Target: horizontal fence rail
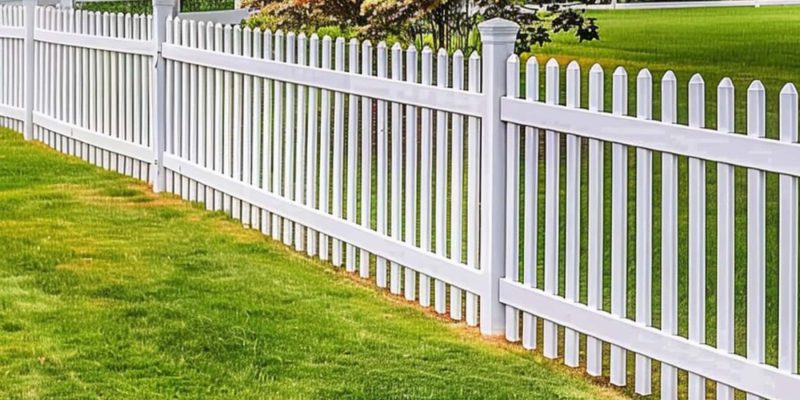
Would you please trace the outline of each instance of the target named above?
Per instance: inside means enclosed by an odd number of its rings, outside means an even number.
[[[576,61],[563,68],[553,59],[542,66],[534,56],[523,61],[513,52],[518,25],[497,18],[480,24],[482,55],[311,35],[268,31],[201,20],[202,14],[179,19],[171,0],[155,0],[153,16],[100,13],[35,6],[34,2],[0,6],[0,124],[67,154],[150,183],[156,192],[166,191],[225,214],[309,256],[319,258],[435,312],[554,358],[642,394],[667,398],[793,398],[800,389],[798,370],[798,162],[798,94],[792,83],[772,97],[757,80],[746,91],[746,134],[735,133],[735,87],[728,78],[718,84],[716,127],[706,125],[706,84],[699,74],[689,79],[685,98],[678,98],[679,79],[669,71],[659,81],[646,69],[631,77],[620,67],[607,80],[602,66],[594,65],[584,75]],[[767,119],[778,117],[778,139],[767,138]],[[689,125],[678,124],[679,106],[685,104]],[[768,114],[766,103],[777,99],[777,111]]]

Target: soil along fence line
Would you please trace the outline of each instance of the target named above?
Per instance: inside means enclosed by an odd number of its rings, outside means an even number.
[[[656,81],[646,69],[633,78],[621,67],[608,76],[599,64],[591,68],[585,83],[577,62],[563,68],[553,59],[541,67],[533,57],[523,66],[513,52],[518,26],[499,18],[481,23],[482,54],[463,54],[285,32],[268,32],[175,17],[175,5],[169,0],[155,0],[153,15],[125,15],[36,7],[35,2],[0,7],[0,124],[98,166],[150,182],[156,192],[169,192],[227,214],[293,248],[369,279],[381,288],[476,327],[485,335],[500,335],[598,377],[607,373],[612,383],[671,400],[687,389],[689,398],[731,398],[736,390],[764,398],[792,398],[800,389],[797,372],[798,280],[798,97],[791,83],[772,99],[780,102],[780,140],[765,138],[765,89],[757,80],[744,92],[748,106],[746,134],[734,133],[734,87],[728,79],[717,85],[718,127],[705,128],[706,84],[698,74],[688,82],[688,126],[677,124],[679,83],[671,72]],[[661,96],[660,120],[653,120],[654,87]],[[734,242],[747,241],[746,257],[737,256]],[[778,251],[777,265],[767,264],[768,252]],[[612,91],[610,108],[604,104],[606,86]],[[688,386],[677,385],[681,373],[688,373]],[[635,97],[636,112],[628,112],[629,97]],[[580,107],[588,94],[588,110]]]

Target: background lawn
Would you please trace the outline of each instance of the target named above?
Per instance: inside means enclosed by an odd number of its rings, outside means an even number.
[[[481,340],[476,329],[445,322],[328,265],[303,257],[218,213],[211,213],[168,195],[154,196],[143,184],[45,149],[43,145],[23,142],[20,135],[0,129],[0,394],[1,398],[160,398],[489,398],[586,399],[623,397],[618,392],[593,384],[575,372],[518,347]]]
[[[568,61],[577,60],[582,66],[584,101],[587,105],[587,75],[589,67],[596,62],[604,67],[608,84],[606,107],[610,111],[610,82],[612,73],[617,66],[625,67],[631,80],[629,84],[630,113],[635,115],[635,78],[641,68],[648,68],[653,74],[654,88],[653,99],[660,103],[660,81],[665,71],[673,69],[679,81],[680,120],[685,123],[687,116],[686,102],[688,81],[694,73],[701,73],[706,83],[707,101],[707,125],[714,127],[716,122],[716,88],[722,78],[730,77],[735,84],[737,101],[737,130],[745,128],[745,104],[747,88],[754,79],[761,80],[767,88],[768,124],[769,134],[777,138],[777,111],[778,94],[784,84],[791,81],[800,86],[800,50],[797,39],[800,35],[800,6],[773,6],[760,8],[746,7],[694,8],[684,9],[599,11],[587,11],[587,17],[597,17],[601,37],[599,41],[578,43],[573,34],[556,34],[553,43],[532,49],[542,65],[551,57],[557,58],[565,70]],[[660,118],[660,106],[653,108],[654,118]]]

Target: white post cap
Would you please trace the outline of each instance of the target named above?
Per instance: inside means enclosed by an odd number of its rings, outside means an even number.
[[[514,43],[520,28],[517,23],[501,18],[495,18],[478,24],[478,29],[483,43]]]

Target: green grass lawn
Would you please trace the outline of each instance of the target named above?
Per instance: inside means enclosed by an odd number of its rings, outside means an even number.
[[[581,64],[584,78],[584,102],[586,102],[586,75],[590,66],[596,62],[604,67],[609,85],[612,73],[617,66],[625,67],[630,78],[630,113],[635,114],[635,77],[641,68],[651,69],[656,86],[653,96],[658,104],[660,99],[660,80],[666,70],[674,70],[679,81],[680,121],[687,119],[686,102],[688,81],[693,73],[702,73],[707,89],[707,125],[716,126],[716,87],[722,78],[730,77],[735,84],[737,100],[737,130],[745,128],[745,102],[747,89],[752,80],[760,79],[767,89],[768,127],[771,136],[777,136],[777,120],[776,116],[778,93],[785,83],[792,82],[800,86],[800,51],[797,45],[797,38],[800,34],[800,7],[793,6],[756,7],[734,7],[646,10],[590,11],[586,15],[597,18],[601,37],[599,41],[579,43],[572,34],[556,34],[553,42],[532,50],[543,64],[550,57],[556,57],[564,69],[569,61],[576,60]],[[654,117],[660,117],[660,107],[653,107]],[[610,85],[605,106],[610,110]]]
[[[297,254],[219,213],[211,213],[168,195],[153,195],[143,184],[46,149],[43,145],[22,142],[21,135],[0,129],[0,394],[2,398],[387,398],[508,398],[567,399],[622,398],[620,393],[592,383],[575,372],[518,347],[481,340],[476,329],[446,322],[327,265]]]

